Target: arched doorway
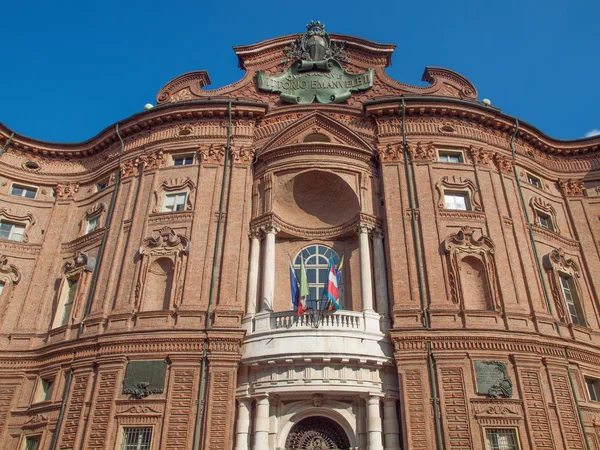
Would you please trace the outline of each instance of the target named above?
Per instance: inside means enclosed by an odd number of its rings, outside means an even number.
[[[285,445],[285,450],[348,450],[350,446],[349,438],[341,426],[333,420],[322,416],[313,416],[304,419],[293,426],[287,437]]]

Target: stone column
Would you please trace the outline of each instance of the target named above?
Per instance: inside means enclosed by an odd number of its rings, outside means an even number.
[[[374,230],[372,234],[373,239],[374,257],[374,269],[377,311],[381,316],[382,328],[382,332],[386,333],[389,328],[389,306],[385,257],[383,242],[383,233],[378,230]]]
[[[254,441],[253,450],[264,450],[269,448],[269,400],[267,396],[259,397],[256,401],[256,413],[254,431]]]
[[[251,403],[251,399],[238,399],[238,411],[236,429],[236,443],[235,450],[249,450],[250,415]]]
[[[396,407],[396,399],[392,398],[384,398],[384,414],[383,427],[385,446],[385,450],[400,450],[399,429],[399,424]]]
[[[372,285],[372,276],[369,243],[369,232],[372,227],[365,224],[360,224],[358,228],[359,238],[360,268],[361,290],[362,307],[363,311],[373,311]]]
[[[271,224],[264,227],[265,237],[265,249],[263,273],[263,286],[261,307],[261,311],[272,311],[274,303],[275,266],[275,236],[278,231],[278,228]]]
[[[368,450],[383,450],[382,439],[382,425],[380,413],[380,397],[374,395],[370,395],[367,400],[367,423],[368,445]]]
[[[367,449],[366,419],[366,408],[364,400],[360,397],[358,400],[357,424],[358,446],[361,449]]]
[[[250,234],[251,243],[250,252],[250,262],[247,293],[246,312],[246,316],[253,316],[256,312],[256,303],[258,282],[260,254],[260,232],[257,230],[253,230]]]

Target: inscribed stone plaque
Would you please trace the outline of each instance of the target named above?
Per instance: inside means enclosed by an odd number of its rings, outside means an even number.
[[[512,398],[512,383],[507,374],[505,362],[491,361],[474,361],[475,368],[478,394],[484,394],[494,398]]]
[[[144,361],[130,361],[127,366],[123,386],[123,393],[132,395],[137,398],[141,398],[146,397],[151,394],[160,393],[164,392],[164,387],[167,363],[166,360],[146,360]]]

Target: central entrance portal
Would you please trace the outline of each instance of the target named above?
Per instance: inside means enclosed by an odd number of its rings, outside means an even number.
[[[347,435],[341,426],[333,420],[322,416],[314,416],[302,420],[293,426],[288,435],[285,446],[285,450],[349,450],[350,443]]]

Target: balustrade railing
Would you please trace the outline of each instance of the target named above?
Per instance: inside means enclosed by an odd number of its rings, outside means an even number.
[[[310,313],[298,316],[296,311],[290,311],[271,313],[271,330],[305,328],[348,329],[359,330],[363,328],[362,320],[363,316],[361,312],[347,311],[339,310],[332,314],[323,313],[314,314]]]

